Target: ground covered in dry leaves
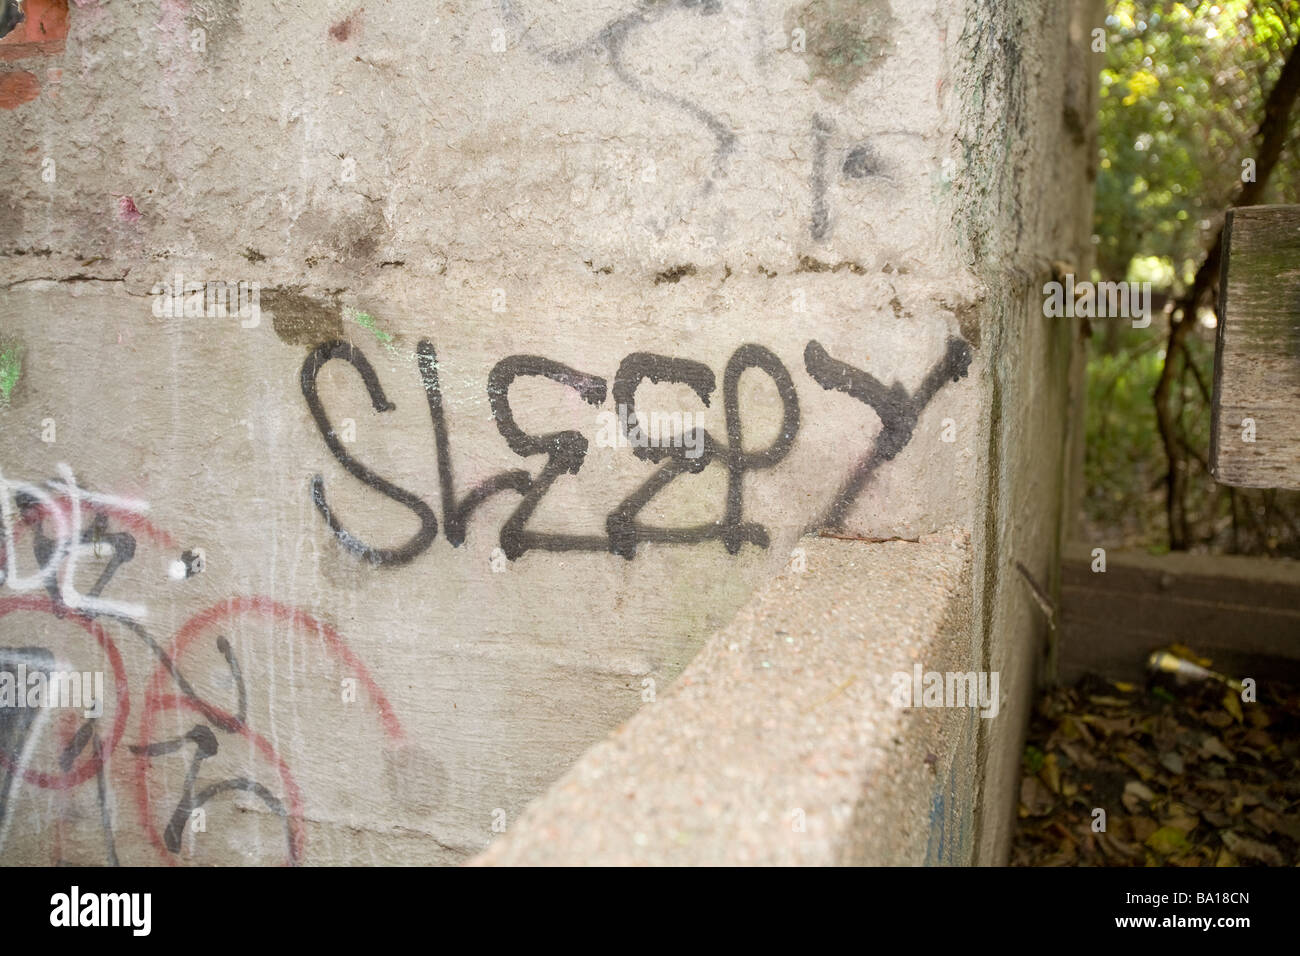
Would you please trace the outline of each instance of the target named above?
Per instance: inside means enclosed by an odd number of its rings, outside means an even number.
[[[1010,863],[1021,866],[1226,866],[1247,865],[1294,866],[1300,863],[1300,688],[1260,685],[1257,703],[1243,702],[1240,693],[1216,682],[1180,685],[1162,677],[1142,687],[1088,677],[1075,687],[1050,690],[1037,703],[1023,760],[1017,832]]]

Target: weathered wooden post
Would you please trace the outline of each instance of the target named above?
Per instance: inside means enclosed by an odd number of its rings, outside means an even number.
[[[1211,474],[1222,484],[1246,487],[1300,489],[1300,205],[1247,207],[1230,210],[1225,223],[1218,314],[1211,448]]]

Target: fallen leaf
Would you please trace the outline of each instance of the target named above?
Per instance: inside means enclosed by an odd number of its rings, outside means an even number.
[[[1125,699],[1107,696],[1097,695],[1089,697],[1090,702],[1099,706],[1123,708],[1129,706],[1129,701]]]
[[[1239,723],[1244,722],[1244,716],[1242,710],[1240,701],[1236,692],[1229,689],[1224,695],[1222,699],[1223,706]]]
[[[1056,754],[1048,754],[1045,759],[1039,777],[1054,794],[1060,794],[1061,790],[1060,772],[1057,762]]]
[[[1153,820],[1147,817],[1139,816],[1130,817],[1130,826],[1135,840],[1144,843],[1158,828],[1158,824]]]
[[[1279,817],[1275,820],[1275,829],[1294,842],[1300,844],[1300,815],[1296,815],[1292,814]]]
[[[1084,747],[1071,743],[1061,742],[1060,747],[1061,751],[1068,759],[1073,766],[1085,769],[1091,769],[1097,767],[1097,759]]]
[[[1042,767],[1045,760],[1045,756],[1042,750],[1030,744],[1026,746],[1024,756],[1024,764],[1027,771],[1031,774],[1037,774]]]
[[[1227,749],[1220,738],[1210,735],[1206,735],[1201,742],[1200,749],[1201,753],[1207,756],[1224,760],[1230,762],[1234,762],[1235,758]]]
[[[1205,810],[1202,814],[1203,818],[1214,827],[1219,828],[1223,828],[1229,826],[1232,821],[1228,815],[1219,811],[1211,810]]]
[[[1236,856],[1255,860],[1274,866],[1282,866],[1283,862],[1280,852],[1273,846],[1242,836],[1234,831],[1228,830],[1220,834],[1225,846]]]
[[[1260,830],[1266,835],[1272,835],[1276,830],[1277,816],[1270,811],[1263,807],[1257,807],[1245,816],[1249,822]]]
[[[1138,781],[1131,780],[1125,783],[1124,792],[1124,797],[1127,798],[1131,796],[1138,800],[1148,804],[1155,799],[1155,793],[1142,783]]]
[[[1179,683],[1155,678],[1125,702],[1126,688],[1094,675],[1073,687],[1045,689],[1034,703],[1026,745],[1019,816],[1011,863],[1018,866],[1226,866],[1300,863],[1300,688],[1271,682],[1269,699],[1240,705],[1240,718],[1221,681]],[[1093,832],[1091,810],[1107,808],[1107,831]]]
[[[1027,776],[1022,779],[1020,791],[1020,800],[1022,807],[1029,816],[1043,816],[1050,812],[1054,804],[1051,794],[1047,789],[1037,778]]]
[[[1164,825],[1174,827],[1188,835],[1200,825],[1200,817],[1194,813],[1187,807],[1181,804],[1173,803],[1169,808],[1162,821]]]
[[[1248,731],[1242,738],[1245,743],[1252,747],[1262,751],[1267,751],[1273,748],[1275,745],[1268,733],[1261,729],[1257,728]]]
[[[1185,767],[1183,759],[1176,752],[1170,751],[1160,755],[1160,764],[1172,773],[1179,775],[1183,774]]]
[[[1143,781],[1151,780],[1155,775],[1155,771],[1143,760],[1131,751],[1125,751],[1117,755],[1117,759],[1136,772]]]
[[[1163,826],[1154,831],[1144,842],[1146,846],[1165,856],[1190,849],[1185,832],[1175,827],[1169,826]]]

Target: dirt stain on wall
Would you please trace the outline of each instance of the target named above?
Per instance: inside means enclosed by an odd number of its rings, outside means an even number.
[[[345,337],[341,309],[337,303],[319,299],[303,294],[300,286],[267,290],[262,293],[262,309],[272,312],[272,326],[278,337],[287,344],[298,346],[314,346],[322,342]]]
[[[785,20],[786,34],[802,28],[805,36],[805,51],[802,55],[808,60],[811,79],[826,81],[818,86],[818,90],[835,98],[842,96],[882,65],[892,44],[897,24],[890,10],[888,0],[809,0],[801,6],[788,10]]]

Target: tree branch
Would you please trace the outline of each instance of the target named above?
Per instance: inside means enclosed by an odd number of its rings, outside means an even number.
[[[1178,301],[1172,314],[1161,375],[1153,395],[1158,426],[1168,466],[1166,477],[1166,511],[1170,550],[1185,550],[1187,546],[1185,507],[1185,481],[1175,433],[1175,417],[1170,400],[1174,376],[1175,355],[1182,350],[1186,337],[1195,326],[1199,304],[1214,289],[1221,268],[1223,227],[1221,222],[1211,246],[1196,272],[1190,290]],[[1255,181],[1241,183],[1232,206],[1257,205],[1263,197],[1269,180],[1286,144],[1292,109],[1300,95],[1300,41],[1292,46],[1277,81],[1266,98],[1263,117],[1256,134],[1257,149]]]

